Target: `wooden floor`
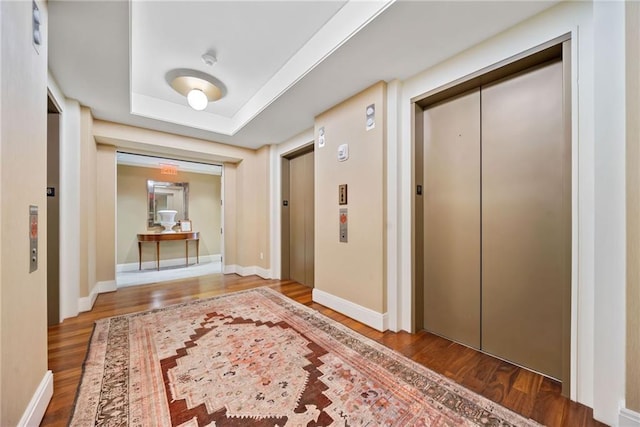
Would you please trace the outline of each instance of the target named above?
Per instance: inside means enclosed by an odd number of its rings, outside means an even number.
[[[331,318],[395,350],[433,370],[498,403],[548,426],[597,426],[602,424],[593,420],[591,409],[560,396],[560,385],[556,382],[505,362],[423,331],[415,334],[386,332],[381,333],[312,301],[310,288],[291,281],[263,280],[255,276],[243,277],[232,275],[213,275],[158,284],[126,288],[98,296],[92,312],[87,312],[49,328],[49,368],[54,372],[54,394],[41,425],[46,426],[67,426],[81,375],[83,363],[95,320],[101,318],[162,307],[168,305],[266,285],[303,304],[311,307]]]

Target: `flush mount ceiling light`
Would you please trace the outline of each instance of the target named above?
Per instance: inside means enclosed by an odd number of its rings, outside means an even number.
[[[225,93],[224,85],[213,77],[205,73],[195,70],[179,69],[168,72],[166,76],[166,80],[171,87],[179,93],[187,98],[188,105],[195,110],[204,110],[210,102],[216,101],[223,97]]]

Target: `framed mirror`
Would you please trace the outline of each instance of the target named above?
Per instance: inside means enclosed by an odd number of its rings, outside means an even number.
[[[158,210],[176,210],[177,213],[175,217],[176,221],[189,219],[188,212],[188,207],[189,185],[187,182],[162,182],[151,180],[147,180],[148,204],[148,228],[152,228],[160,225],[160,221],[158,214]]]

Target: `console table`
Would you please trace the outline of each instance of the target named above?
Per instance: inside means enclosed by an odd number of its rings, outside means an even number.
[[[139,255],[139,270],[141,270],[142,256],[142,242],[156,242],[156,252],[157,270],[160,270],[160,243],[164,241],[176,241],[185,240],[185,251],[186,265],[188,265],[188,245],[189,241],[196,241],[196,251],[197,263],[199,263],[199,232],[177,232],[173,233],[143,233],[137,234]]]

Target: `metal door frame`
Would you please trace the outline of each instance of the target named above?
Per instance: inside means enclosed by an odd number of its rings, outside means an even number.
[[[563,114],[565,121],[565,143],[571,150],[571,34],[568,33],[466,76],[412,98],[412,111],[411,118],[413,146],[413,171],[412,228],[413,232],[412,257],[412,323],[415,330],[421,330],[423,322],[424,275],[422,260],[424,255],[422,194],[424,169],[423,160],[424,131],[423,126],[423,110],[429,106],[472,89],[501,79],[558,57],[562,57],[563,67],[564,97]],[[573,278],[569,278],[569,283],[563,293],[563,341],[562,348],[563,356],[562,395],[570,396],[571,374],[572,284]],[[572,232],[572,217],[575,212],[572,205],[567,230],[570,235]],[[566,190],[568,198],[573,204],[571,183]],[[569,251],[574,251],[572,236],[569,236]],[[567,172],[569,183],[572,179],[572,165]],[[568,259],[572,259],[571,253]]]

